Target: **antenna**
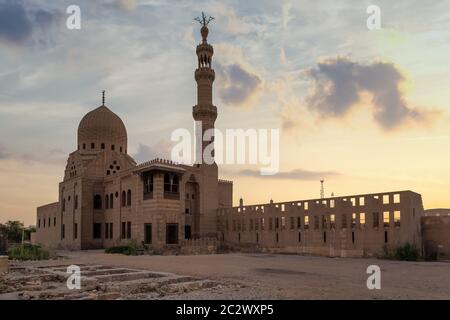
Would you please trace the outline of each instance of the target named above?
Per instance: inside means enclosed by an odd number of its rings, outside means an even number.
[[[324,180],[322,180],[324,179],[320,180],[321,185],[320,194],[320,198],[323,199],[325,198],[324,187]]]

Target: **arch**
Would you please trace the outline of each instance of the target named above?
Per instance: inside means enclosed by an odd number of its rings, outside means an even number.
[[[94,209],[102,209],[102,199],[100,195],[96,194],[95,196],[94,194]]]
[[[127,206],[131,206],[131,191],[130,188],[127,192],[127,203],[126,201]]]
[[[125,207],[127,199],[126,198],[126,192],[124,191],[122,191],[121,203],[122,207]]]

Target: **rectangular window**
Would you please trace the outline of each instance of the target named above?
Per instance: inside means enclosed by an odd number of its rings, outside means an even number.
[[[110,233],[109,236],[110,234],[110,239],[113,239],[113,223],[110,223]]]
[[[394,211],[394,224],[396,227],[400,227],[401,214],[400,211]]]
[[[147,244],[151,244],[152,242],[152,224],[144,224],[144,243]]]
[[[272,230],[273,228],[273,219],[271,218],[269,218],[269,230]]]
[[[323,232],[323,241],[325,244],[327,239],[326,238],[326,232]]]
[[[332,199],[330,201],[330,208],[334,208],[335,206],[335,201],[336,200]]]
[[[261,221],[261,230],[264,230],[265,226],[265,218],[262,218]]]
[[[364,206],[365,204],[365,198],[363,197],[359,197],[359,206]]]
[[[352,242],[354,245],[355,241],[355,234],[356,233],[352,232]]]
[[[167,224],[166,225],[166,243],[169,244],[178,244],[178,224],[173,223],[169,223]]]
[[[297,218],[297,228],[300,229],[301,227],[301,218],[299,215]]]
[[[283,231],[286,227],[286,223],[285,219],[286,221],[285,217],[281,217],[281,227]]]
[[[305,216],[304,219],[304,229],[308,229],[309,227],[309,216]]]
[[[389,199],[389,195],[383,195],[383,204],[389,204],[390,203]]]
[[[258,231],[259,229],[259,219],[255,219],[255,230]]]
[[[347,215],[345,214],[342,215],[341,227],[343,228],[347,228]]]
[[[390,213],[388,212],[383,212],[383,219],[384,227],[389,227],[390,221]]]
[[[126,222],[122,222],[121,227],[121,239],[125,239],[126,237]]]
[[[327,228],[327,217],[328,216],[324,215],[322,217],[322,228],[325,229]]]
[[[388,241],[388,235],[387,231],[385,231],[384,236],[384,242],[387,243]]]
[[[298,232],[298,241],[300,244],[301,240],[301,232]]]
[[[356,224],[356,218],[357,220],[356,213],[353,213],[352,216],[351,223],[351,227],[354,228],[355,228]]]
[[[399,202],[400,204],[400,194],[394,194],[394,203],[398,204]]]
[[[365,226],[366,221],[365,217],[365,213],[360,213],[359,217],[360,219],[360,226],[363,227]]]
[[[101,224],[99,223],[94,223],[93,226],[93,238],[96,239],[100,239],[101,237]]]
[[[127,239],[131,239],[131,223],[129,220],[127,223]]]
[[[61,238],[64,239],[65,239],[65,224],[62,224],[61,229]]]
[[[78,224],[76,223],[74,223],[74,239],[77,239],[78,235]]]
[[[292,231],[295,227],[295,221],[294,217],[290,217],[290,228]]]
[[[379,214],[380,213],[376,212],[371,213],[373,214],[373,226],[374,228],[379,227]]]
[[[279,219],[277,216],[275,219],[275,229],[278,229],[279,227]]]
[[[105,239],[109,239],[109,223],[105,223]]]
[[[54,221],[52,222],[54,222],[54,226],[56,226],[56,217],[54,217]]]
[[[330,216],[330,228],[333,228],[334,230],[335,226],[335,216],[336,215],[332,214]]]
[[[308,210],[309,206],[309,203],[308,202],[304,202],[304,210]]]

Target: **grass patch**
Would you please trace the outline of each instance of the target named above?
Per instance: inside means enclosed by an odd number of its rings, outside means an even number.
[[[24,261],[29,260],[48,260],[50,255],[48,251],[39,246],[35,245],[27,244],[22,245],[15,245],[10,248],[7,252],[9,259],[14,260],[20,260]]]
[[[389,248],[386,246],[383,247],[384,254],[383,258],[392,260],[409,261],[418,261],[420,257],[420,253],[418,248],[416,246],[409,243],[406,243],[406,244],[392,248]]]

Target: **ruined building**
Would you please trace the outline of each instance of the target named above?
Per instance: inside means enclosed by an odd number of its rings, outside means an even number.
[[[408,242],[421,247],[421,218],[423,211],[421,195],[410,191],[390,192],[277,203],[232,207],[233,183],[218,179],[218,168],[216,164],[179,165],[167,160],[155,159],[138,165],[128,153],[127,129],[121,119],[106,106],[103,98],[103,104],[85,115],[79,123],[77,149],[69,155],[63,180],[59,185],[58,201],[38,208],[35,241],[48,247],[72,249],[104,248],[126,243],[132,239],[159,248],[178,246],[184,239],[215,238],[222,244],[257,247],[283,252],[307,253],[334,256],[366,256],[380,254],[385,246],[394,246]],[[207,41],[208,29],[205,22],[201,29],[202,42],[197,46],[198,68],[194,71],[197,84],[197,102],[192,111],[193,119],[202,121],[202,131],[213,128],[218,114],[212,100],[212,86],[216,75],[212,68],[213,48]],[[206,143],[197,145],[197,154],[206,147]]]

